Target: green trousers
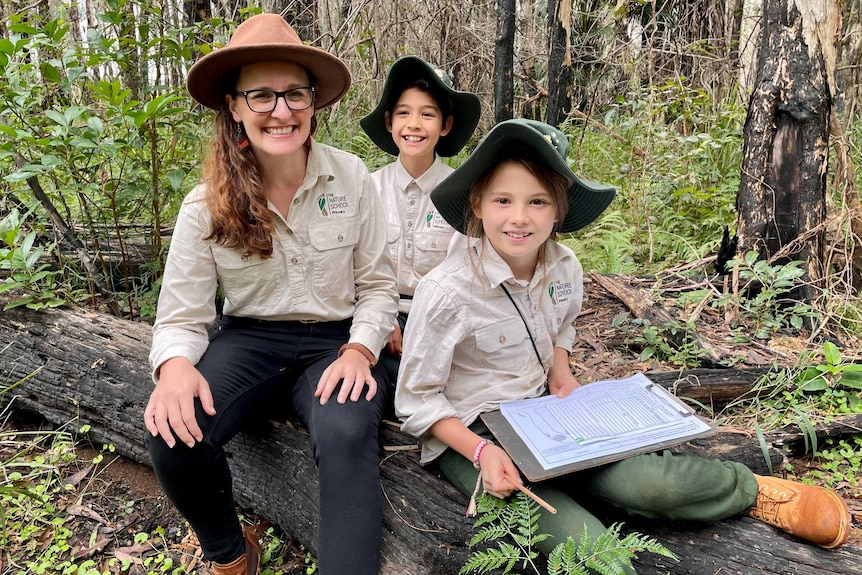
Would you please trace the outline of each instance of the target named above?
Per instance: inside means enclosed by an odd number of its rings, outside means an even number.
[[[593,540],[606,529],[598,519],[576,502],[578,496],[587,495],[624,510],[632,515],[655,519],[712,522],[745,513],[755,504],[758,491],[758,483],[752,472],[743,464],[663,451],[639,456],[530,485],[532,491],[557,509],[557,515],[540,508],[538,532],[552,536],[536,546],[546,555],[570,535],[578,542],[585,527]],[[475,488],[478,472],[469,460],[450,448],[439,459],[439,468],[446,478],[469,498]],[[483,423],[477,421],[470,428],[482,437],[494,439]]]

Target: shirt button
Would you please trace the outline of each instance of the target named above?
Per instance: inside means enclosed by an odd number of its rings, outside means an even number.
[[[290,260],[292,264],[297,265],[299,261],[298,258],[295,257]]]
[[[337,239],[338,242],[342,242],[344,241],[344,237],[343,234],[338,234]]]
[[[293,204],[296,205],[298,205],[300,201],[299,198],[294,198],[293,200]]]
[[[506,338],[505,335],[501,335],[499,338],[499,342],[502,344],[506,342]]]
[[[416,200],[412,199],[409,201],[409,205],[415,205],[415,201]]]
[[[408,222],[408,227],[411,228],[413,227],[413,222]]]
[[[435,241],[436,242],[432,242],[432,247],[435,248],[437,247],[437,242]]]

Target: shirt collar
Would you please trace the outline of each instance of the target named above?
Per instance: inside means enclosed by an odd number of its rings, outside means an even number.
[[[404,192],[411,183],[415,182],[419,188],[421,193],[428,194],[440,180],[441,171],[446,167],[439,156],[435,154],[435,159],[431,166],[418,178],[413,178],[402,164],[400,155],[396,161],[394,169],[395,171],[394,179],[398,190]]]
[[[538,265],[533,277],[529,282],[515,278],[509,266],[493,247],[487,237],[481,239],[483,252],[482,268],[492,290],[504,282],[521,286],[534,285],[542,280],[561,262],[570,257],[566,249],[556,242],[546,242],[544,264]],[[470,242],[470,250],[480,250],[480,240],[471,237]],[[477,251],[472,254],[476,255]]]
[[[319,179],[323,178],[327,181],[332,181],[335,177],[335,170],[331,163],[330,157],[322,152],[323,145],[311,139],[311,146],[308,154],[305,177],[302,188],[311,188]]]

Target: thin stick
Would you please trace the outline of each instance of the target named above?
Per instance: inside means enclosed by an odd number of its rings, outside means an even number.
[[[532,499],[551,513],[556,515],[557,510],[552,506],[540,497],[524,486],[516,483],[512,477],[507,474],[504,474],[505,478],[509,480],[517,489]]]

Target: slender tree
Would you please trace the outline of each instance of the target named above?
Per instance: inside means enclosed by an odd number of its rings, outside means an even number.
[[[571,63],[568,52],[568,33],[571,23],[571,3],[566,0],[548,0],[548,16],[550,43],[548,62],[548,96],[546,118],[546,122],[552,125],[560,125],[568,115],[571,108],[570,100],[568,91],[571,79]]]
[[[494,119],[495,123],[513,118],[514,87],[513,82],[514,49],[515,31],[515,0],[498,0],[497,7],[497,31],[495,41],[494,88]]]

